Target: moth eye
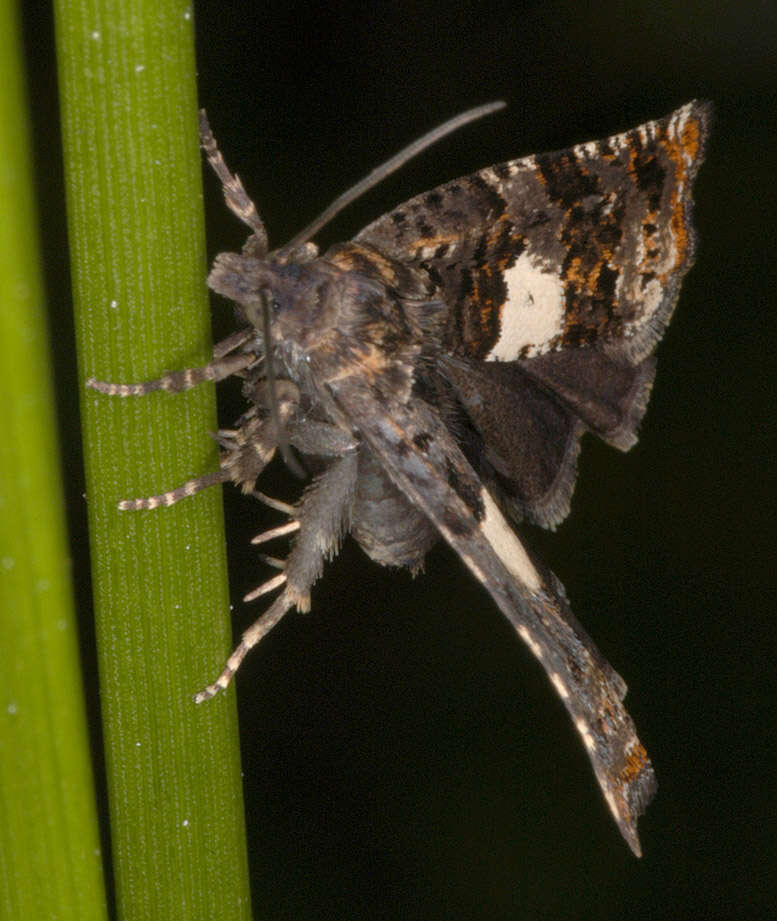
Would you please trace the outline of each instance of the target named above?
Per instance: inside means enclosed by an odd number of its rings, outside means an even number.
[[[259,294],[267,310],[274,315],[276,315],[280,312],[281,306],[278,297],[271,287],[267,286],[262,286],[259,290]]]

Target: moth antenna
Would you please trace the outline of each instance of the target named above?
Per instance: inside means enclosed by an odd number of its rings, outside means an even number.
[[[228,481],[230,477],[227,470],[222,469],[201,476],[188,481],[179,487],[175,489],[159,495],[136,499],[124,500],[118,503],[119,510],[125,511],[148,510],[163,507],[168,507],[211,486]]]
[[[242,598],[245,603],[256,599],[275,590],[285,583],[287,578],[285,571],[280,573],[248,593]]]
[[[169,373],[153,380],[132,384],[121,384],[102,381],[90,376],[86,381],[86,386],[98,392],[109,395],[123,397],[144,395],[154,391],[181,392],[192,388],[205,381],[220,381],[246,368],[254,362],[255,356],[250,353],[243,352],[219,357],[203,366]]]
[[[282,248],[282,252],[287,253],[303,245],[348,205],[427,148],[465,125],[506,107],[505,101],[496,101],[465,111],[436,127],[404,148],[375,169],[332,202],[321,214]]]
[[[252,229],[255,240],[253,252],[259,259],[268,253],[268,238],[266,230],[253,202],[247,194],[239,177],[230,172],[218,148],[210,127],[205,110],[199,111],[199,126],[201,143],[210,164],[222,184],[224,197],[227,205],[237,218]]]
[[[275,539],[296,532],[300,527],[300,522],[296,519],[287,523],[268,530],[254,537],[251,541],[252,544],[257,545],[268,542]]]
[[[306,478],[306,473],[292,454],[287,432],[281,419],[277,396],[275,372],[272,359],[272,340],[270,314],[270,301],[271,295],[269,291],[264,290],[261,297],[262,305],[261,311],[264,343],[266,360],[265,367],[271,418],[275,431],[278,449],[287,467],[299,479]]]
[[[227,661],[225,668],[213,684],[209,685],[193,697],[196,703],[201,703],[227,688],[246,655],[282,618],[295,603],[285,591],[258,620],[244,632],[239,643]]]

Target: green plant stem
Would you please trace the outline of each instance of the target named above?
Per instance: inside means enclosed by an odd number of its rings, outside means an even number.
[[[56,918],[95,921],[106,917],[95,804],[70,579],[44,301],[39,258],[16,2],[0,0],[0,226],[0,653],[3,662],[0,689],[0,920]]]
[[[84,446],[114,874],[121,919],[242,919],[250,915],[234,692],[196,708],[191,696],[220,671],[231,642],[220,492],[214,488],[171,508],[141,512],[118,512],[118,500],[162,492],[216,466],[216,450],[206,433],[216,427],[213,387],[208,385],[184,394],[159,393],[126,399],[82,391]],[[173,0],[55,0],[56,25],[80,375],[125,382],[157,377],[163,370],[200,364],[210,356],[191,4]]]

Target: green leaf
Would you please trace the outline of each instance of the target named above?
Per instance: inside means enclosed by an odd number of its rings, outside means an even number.
[[[32,188],[31,160],[17,10],[11,0],[0,0],[0,204],[0,417],[0,646],[3,676],[0,685],[0,918],[9,920],[54,918],[98,921],[106,916],[98,831],[70,577],[45,310]]]
[[[140,512],[118,512],[119,500],[159,493],[216,467],[216,449],[206,433],[216,428],[213,386],[206,385],[184,394],[159,393],[126,399],[82,391],[85,463],[114,872],[120,916],[127,919],[238,919],[250,916],[234,691],[196,708],[191,698],[221,670],[231,643],[220,491],[214,488],[170,508]],[[165,369],[192,366],[207,361],[210,349],[191,5],[173,0],[55,0],[66,180],[80,376],[127,383],[159,376]]]

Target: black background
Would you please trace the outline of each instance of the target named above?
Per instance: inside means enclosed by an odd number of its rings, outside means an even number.
[[[257,919],[512,919],[529,918],[732,919],[773,917],[777,903],[774,535],[777,8],[774,3],[479,4],[377,3],[346,5],[203,2],[195,3],[201,99],[230,166],[241,174],[278,246],[365,172],[434,124],[472,105],[502,97],[510,108],[445,140],[354,206],[318,238],[324,244],[350,236],[369,220],[416,193],[493,162],[603,136],[665,114],[692,97],[712,98],[718,111],[706,162],[696,188],[701,248],[660,351],[658,376],[639,445],[627,455],[586,442],[571,516],[557,533],[523,532],[565,583],[574,611],[630,686],[627,703],[657,769],[660,792],[640,824],[645,857],[634,859],[608,815],[577,735],[541,670],[455,557],[443,547],[432,552],[422,579],[378,569],[349,542],[315,592],[313,615],[291,615],[246,662],[238,678],[251,864]],[[43,3],[25,7],[50,292],[66,290],[68,273],[61,173],[57,167],[56,90],[50,23]],[[77,574],[87,566],[70,309],[58,295],[52,318],[62,406]],[[248,540],[261,526],[261,509],[227,492],[232,592],[237,599],[261,578]],[[206,178],[209,252],[239,247],[245,232],[224,210],[215,180]],[[268,473],[264,491],[292,494],[283,469]],[[215,306],[215,335],[230,331],[229,309]],[[257,609],[238,605],[236,628],[247,626]],[[225,423],[240,409],[224,405]]]

